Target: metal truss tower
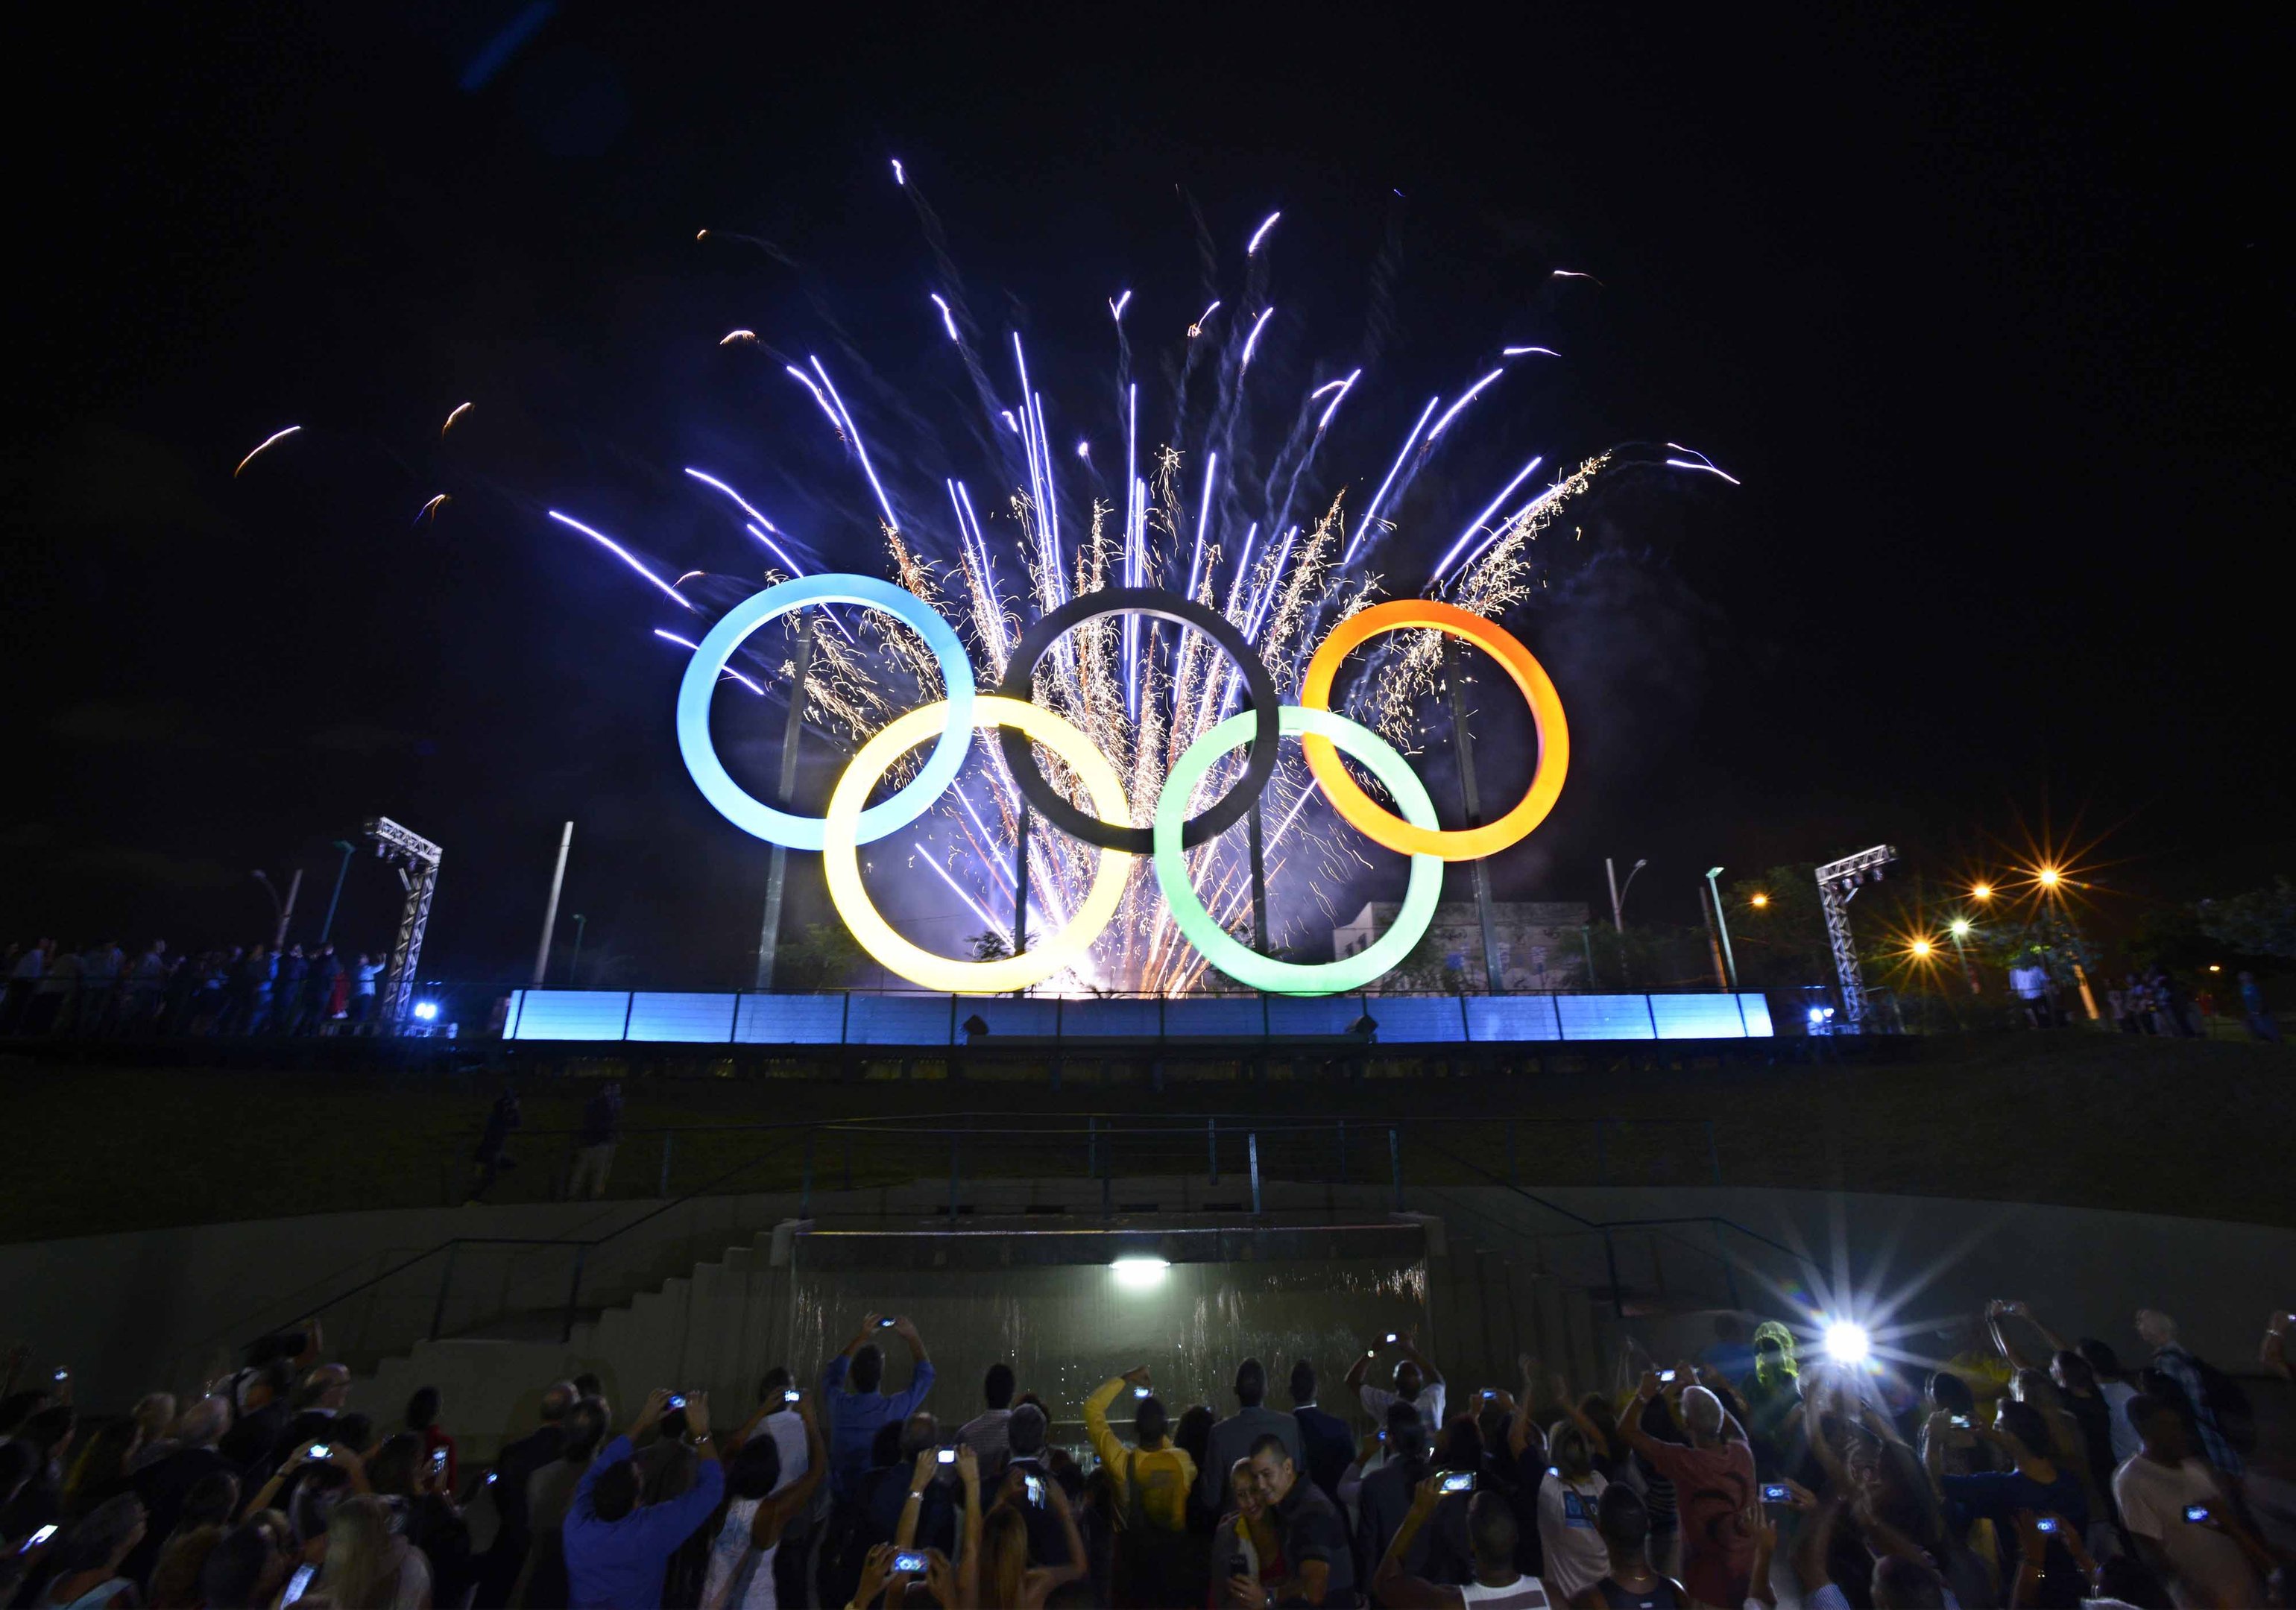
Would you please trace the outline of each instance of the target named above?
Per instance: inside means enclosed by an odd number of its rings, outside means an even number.
[[[378,856],[393,864],[407,894],[379,1005],[379,1033],[400,1033],[409,1010],[420,955],[430,917],[442,853],[440,846],[382,816],[365,822],[363,835],[374,843]]]
[[[1848,916],[1848,904],[1860,886],[1881,880],[1882,867],[1898,858],[1894,846],[1883,845],[1816,868],[1816,876],[1827,930],[1843,998],[1843,1010],[1852,1032],[1862,1032],[1866,1025],[1867,1008],[1861,970]]]

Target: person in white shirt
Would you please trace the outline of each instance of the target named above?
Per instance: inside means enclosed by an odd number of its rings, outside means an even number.
[[[2163,1577],[2179,1610],[2205,1606],[2247,1606],[2266,1603],[2256,1559],[2268,1557],[2245,1532],[2208,1464],[2192,1453],[2182,1417],[2169,1404],[2141,1393],[2128,1403],[2129,1417],[2142,1441],[2140,1452],[2120,1466],[2112,1479],[2113,1497],[2139,1557]]]
[[[1415,1405],[1431,1440],[1445,1424],[1445,1382],[1439,1372],[1417,1350],[1414,1333],[1388,1333],[1373,1342],[1352,1365],[1345,1379],[1346,1387],[1357,1393],[1364,1409],[1375,1423],[1384,1424],[1389,1405],[1399,1399]],[[1394,1390],[1368,1385],[1366,1377],[1382,1346],[1395,1348],[1402,1355],[1393,1369]]]
[[[1598,1528],[1598,1505],[1608,1483],[1594,1467],[1585,1433],[1568,1420],[1556,1423],[1548,1439],[1551,1465],[1537,1492],[1536,1505],[1544,1565],[1543,1578],[1556,1598],[1568,1603],[1602,1580],[1609,1571],[1610,1551]]]
[[[1473,1580],[1459,1585],[1439,1584],[1406,1574],[1404,1562],[1415,1538],[1440,1503],[1445,1474],[1438,1471],[1419,1483],[1412,1506],[1386,1551],[1374,1577],[1372,1590],[1378,1603],[1393,1610],[1465,1610],[1473,1606],[1491,1610],[1549,1610],[1553,1602],[1540,1578],[1518,1573],[1514,1562],[1519,1527],[1510,1501],[1498,1491],[1477,1492],[1468,1504],[1467,1526],[1473,1563]]]

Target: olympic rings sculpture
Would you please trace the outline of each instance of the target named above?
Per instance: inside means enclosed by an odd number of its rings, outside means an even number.
[[[1078,962],[1117,913],[1134,857],[1146,854],[1176,925],[1210,964],[1238,983],[1271,993],[1319,995],[1359,990],[1402,960],[1431,924],[1445,863],[1490,855],[1521,840],[1545,819],[1561,792],[1569,761],[1568,723],[1552,680],[1525,646],[1491,621],[1437,601],[1404,600],[1367,608],[1340,622],[1311,658],[1295,705],[1282,705],[1270,671],[1234,625],[1207,607],[1162,589],[1112,588],[1071,600],[1029,626],[1013,653],[997,694],[980,693],[955,630],[922,599],[876,577],[830,573],[780,584],[737,605],[704,636],[685,670],[676,703],[680,753],[706,799],[737,827],[774,845],[820,852],[832,903],[862,948],[890,971],[935,992],[986,994],[1023,989]],[[737,647],[769,621],[802,608],[840,603],[880,609],[920,633],[942,672],[943,698],[898,717],[865,742],[839,778],[824,817],[800,816],[758,801],[726,772],[709,731],[711,694]],[[1100,852],[1087,895],[1065,927],[1021,954],[985,961],[941,957],[903,938],[877,911],[861,882],[858,851],[920,817],[957,778],[978,727],[996,727],[1004,761],[1031,808]],[[1327,962],[1297,963],[1259,954],[1225,931],[1190,887],[1185,854],[1242,818],[1273,776],[1279,737],[1298,736],[1311,774],[1341,818],[1376,844],[1410,857],[1405,903],[1386,933],[1361,952]],[[1528,700],[1539,738],[1538,762],[1523,799],[1493,823],[1442,830],[1427,791],[1403,756],[1378,734],[1329,709],[1332,684],[1345,655],[1374,636],[1427,628],[1473,643],[1499,662]],[[1074,625],[1108,613],[1147,614],[1205,633],[1244,671],[1249,707],[1196,738],[1162,783],[1149,829],[1121,824],[1129,805],[1113,765],[1080,729],[1030,699],[1036,663]],[[1198,786],[1221,757],[1249,746],[1245,772],[1220,799],[1193,818],[1185,814]],[[1060,796],[1037,768],[1030,745],[1041,743],[1075,772],[1098,815],[1087,814]],[[931,738],[935,747],[915,776],[886,800],[866,806],[868,795],[898,760]],[[1340,752],[1350,754],[1394,798],[1401,815],[1382,807],[1348,774]]]

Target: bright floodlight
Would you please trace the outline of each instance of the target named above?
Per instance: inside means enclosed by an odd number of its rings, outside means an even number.
[[[1136,1290],[1152,1288],[1164,1281],[1168,1266],[1168,1260],[1151,1256],[1134,1256],[1116,1259],[1111,1267],[1117,1284],[1123,1288]]]
[[[1851,1365],[1865,1362],[1869,1356],[1870,1344],[1868,1334],[1863,1327],[1847,1320],[1836,1320],[1827,1324],[1823,1334],[1824,1344],[1829,1355],[1835,1362]]]
[[[2061,873],[2056,867],[2045,865],[2038,870],[2038,879],[2045,887],[2054,888],[2060,880]]]
[[[1980,901],[1988,900],[1992,893],[1991,885],[1980,882],[1972,887],[1972,897]]]
[[[1768,903],[1768,898],[1767,895],[1762,893],[1757,893],[1751,897],[1751,904],[1757,909],[1766,907]]]
[[[1966,918],[1954,919],[1950,926],[1952,934],[1957,937],[1964,936],[1970,932],[1972,925]]]
[[[414,1016],[419,1019],[426,1022],[435,1020],[439,1014],[439,1007],[437,1001],[422,1001],[415,1002],[413,1008]]]
[[[1925,938],[1914,941],[1910,948],[1913,955],[1918,959],[1925,959],[1931,954],[1932,947],[1931,942]]]

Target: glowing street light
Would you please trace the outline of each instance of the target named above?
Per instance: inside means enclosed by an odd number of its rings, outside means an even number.
[[[1972,898],[1980,902],[1988,901],[1994,892],[1989,883],[1980,881],[1972,887],[1971,893]]]
[[[1949,932],[1957,940],[1964,938],[1971,932],[1972,925],[1967,918],[1957,918],[1953,919],[1949,925]]]
[[[1759,910],[1766,908],[1768,903],[1768,896],[1764,893],[1756,893],[1751,898],[1750,903],[1752,907]]]
[[[1118,1287],[1130,1290],[1152,1289],[1164,1282],[1169,1265],[1166,1259],[1152,1256],[1128,1256],[1116,1259],[1111,1266],[1113,1278]]]
[[[1928,938],[1918,938],[1913,941],[1909,948],[1912,955],[1917,960],[1926,961],[1932,952],[1932,944]]]
[[[2045,889],[2054,891],[2058,887],[2062,875],[2060,869],[2053,865],[2045,864],[2037,870],[2038,880]]]

